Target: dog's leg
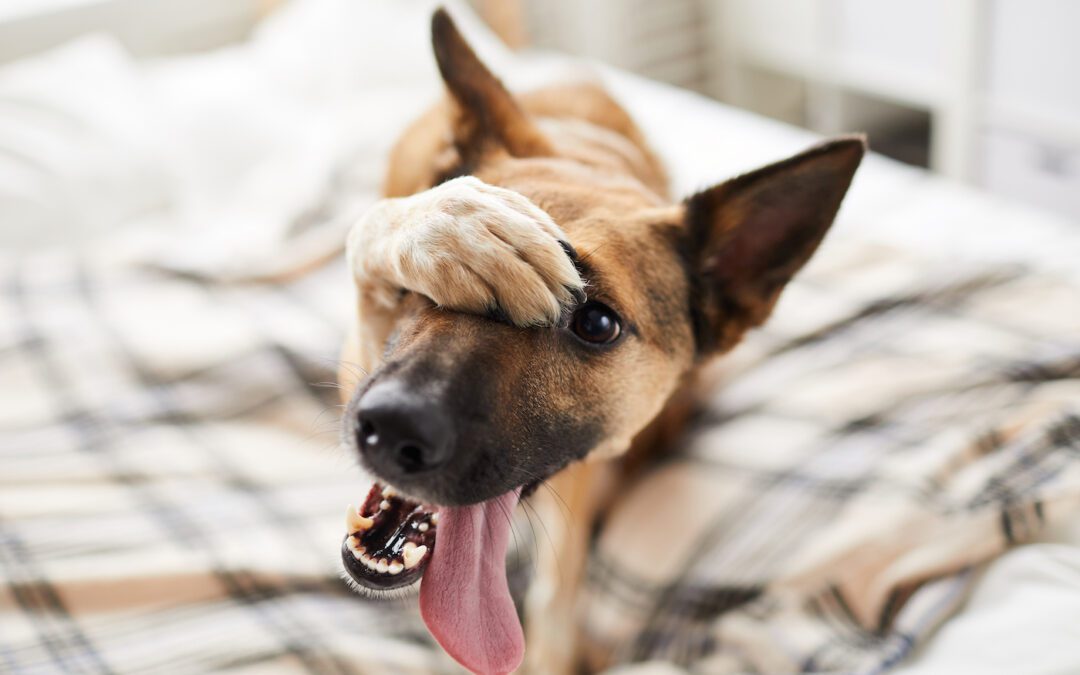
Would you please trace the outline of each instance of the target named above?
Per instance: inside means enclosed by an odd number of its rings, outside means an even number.
[[[545,212],[519,193],[487,184],[474,177],[461,177],[409,197],[380,200],[349,232],[347,257],[358,290],[359,322],[352,340],[350,359],[367,370],[377,364],[406,292],[417,293],[448,309],[481,314],[499,311],[511,322],[518,326],[555,325],[564,308],[582,295],[583,282],[567,253],[570,249],[564,233]]]
[[[526,672],[530,674],[559,675],[580,672],[583,666],[590,671],[606,668],[607,653],[588,652],[589,643],[580,636],[582,606],[578,598],[583,590],[586,563],[595,526],[619,496],[619,486],[625,486],[661,454],[673,446],[705,389],[703,383],[715,381],[713,375],[687,377],[654,421],[636,437],[631,448],[619,462],[587,460],[571,466],[549,479],[547,489],[539,489],[529,501],[540,521],[542,535],[539,541],[535,577],[526,597],[525,618],[527,635]]]
[[[548,481],[548,489],[541,489],[529,500],[542,527],[542,537],[539,542],[535,576],[526,595],[525,614],[527,648],[524,672],[534,675],[567,675],[578,671],[580,664],[578,631],[580,626],[578,597],[583,583],[591,529],[597,512],[614,476],[611,465],[607,463],[581,462],[566,468]]]

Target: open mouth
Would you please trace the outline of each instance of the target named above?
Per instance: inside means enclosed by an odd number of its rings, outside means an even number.
[[[507,582],[505,565],[512,513],[522,493],[521,487],[479,503],[455,507],[434,507],[398,494],[395,490],[376,481],[359,509],[350,505],[346,515],[347,530],[341,550],[345,571],[358,585],[381,592],[420,581],[420,611],[429,631],[451,656],[475,673],[510,673],[520,665],[524,652],[524,636]]]
[[[343,541],[341,554],[345,569],[354,582],[372,590],[384,591],[409,585],[421,578],[433,551],[439,515],[435,508],[399,495],[391,488],[375,482],[359,509],[350,504],[346,513],[346,536]]]

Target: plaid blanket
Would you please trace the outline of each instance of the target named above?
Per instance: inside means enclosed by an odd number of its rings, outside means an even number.
[[[1076,514],[1080,490],[1080,289],[1016,268],[959,268],[947,263],[933,264],[891,249],[836,238],[786,293],[773,320],[721,365],[726,385],[718,389],[679,453],[634,488],[604,526],[591,563],[589,596],[584,604],[591,638],[620,662],[659,660],[711,673],[881,672],[901,661],[959,606],[979,564],[1036,536],[1050,522]]]
[[[626,494],[598,534],[582,608],[588,642],[618,663],[661,661],[705,672],[877,672],[897,663],[955,609],[978,566],[1009,546],[1032,539],[1047,522],[1075,512],[1080,491],[1080,323],[1076,286],[1021,269],[964,269],[928,263],[890,250],[837,237],[787,293],[773,321],[720,364],[723,380],[681,447]],[[335,261],[284,283],[217,281],[152,266],[42,253],[0,266],[0,672],[457,672],[427,637],[411,599],[365,600],[348,592],[337,576],[341,512],[366,486],[337,442],[336,355],[350,301],[344,267]]]

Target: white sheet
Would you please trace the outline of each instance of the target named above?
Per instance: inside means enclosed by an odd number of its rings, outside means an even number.
[[[910,662],[893,672],[904,675],[948,675],[975,671],[984,675],[1043,674],[1067,674],[1080,672],[1080,557],[1075,545],[1043,544],[1019,548],[1006,554],[990,565],[976,585],[963,610],[947,622]]]

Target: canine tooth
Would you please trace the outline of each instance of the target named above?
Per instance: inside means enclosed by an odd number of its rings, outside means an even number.
[[[389,510],[391,507],[390,503],[386,500],[385,499],[381,501],[379,506],[381,510]]]
[[[397,492],[391,487],[387,485],[382,492],[382,496],[385,498],[392,498],[397,496]]]
[[[352,532],[365,531],[371,528],[374,523],[373,519],[360,515],[354,505],[350,504],[347,510],[346,519],[347,531]]]
[[[380,573],[386,573],[388,570],[388,561],[384,558],[382,558],[377,561],[376,567],[376,571]]]
[[[388,565],[388,572],[392,575],[396,575],[400,573],[404,568],[403,563],[395,560]]]
[[[404,569],[411,569],[416,566],[427,552],[427,545],[422,545],[420,546],[415,546],[411,548],[407,547],[403,549]]]
[[[421,532],[427,532],[429,529],[429,525],[427,522],[423,522],[418,525],[418,530]]]
[[[432,525],[437,525],[439,520],[439,516],[438,512],[434,513],[430,516],[430,521]]]

